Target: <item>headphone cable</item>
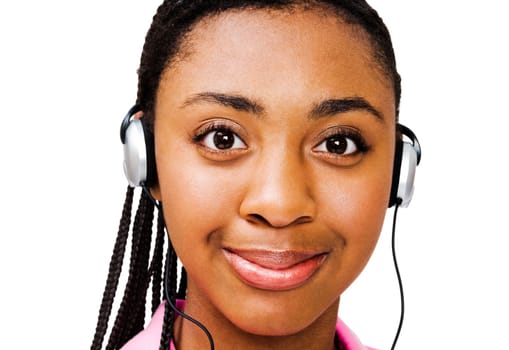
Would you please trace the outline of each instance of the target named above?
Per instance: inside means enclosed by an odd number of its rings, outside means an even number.
[[[175,312],[182,317],[187,320],[193,323],[203,331],[207,337],[210,345],[210,350],[214,350],[214,342],[212,336],[206,327],[201,323],[195,319],[188,315],[183,312],[177,308],[170,297],[168,285],[169,285],[169,279],[170,259],[171,261],[170,254],[170,248],[168,248],[166,258],[166,265],[165,270],[166,270],[164,279],[165,293],[166,299],[169,305],[173,310]]]
[[[169,276],[171,257],[171,249],[168,245],[166,256],[165,268],[164,281],[164,291],[167,302],[174,312],[181,316],[183,318],[193,323],[203,331],[207,337],[210,345],[210,350],[214,350],[214,342],[212,336],[206,327],[201,323],[195,319],[178,309],[172,300],[169,293]],[[149,189],[142,183],[142,188],[145,193],[150,199],[158,210],[158,212],[162,210],[160,203],[153,197]],[[172,244],[169,241],[169,245]]]
[[[392,233],[392,255],[395,269],[398,281],[400,296],[401,307],[400,318],[398,328],[391,347],[391,350],[395,349],[402,327],[404,319],[405,303],[404,298],[403,285],[399,269],[396,255],[395,242],[396,222],[398,210],[401,203],[401,200],[398,199],[397,203],[395,205],[393,220]]]
[[[399,286],[401,306],[401,310],[399,323],[396,334],[394,338],[391,350],[395,349],[403,324],[405,307],[403,287],[402,281],[398,265],[395,249],[395,241],[396,223],[397,215],[400,204],[399,200],[395,206],[392,230],[392,255]],[[165,293],[166,299],[169,305],[178,315],[191,322],[201,329],[207,337],[210,345],[210,349],[214,350],[214,344],[213,337],[205,326],[195,319],[181,311],[175,306],[170,297],[168,287],[169,283],[170,253],[170,249],[168,248],[166,256],[166,263],[164,281]],[[152,201],[158,210],[162,210],[160,204],[155,200],[146,186],[142,186],[142,188]]]

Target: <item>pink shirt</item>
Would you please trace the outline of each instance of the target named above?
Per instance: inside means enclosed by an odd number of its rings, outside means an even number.
[[[161,332],[164,315],[164,302],[158,308],[154,314],[152,319],[146,329],[142,331],[121,348],[121,350],[159,350]],[[375,349],[364,346],[353,332],[338,318],[336,326],[336,332],[339,338],[346,347],[347,350],[375,350]],[[179,299],[177,302],[177,307],[182,310],[185,302]],[[170,350],[175,350],[174,344],[171,342]]]

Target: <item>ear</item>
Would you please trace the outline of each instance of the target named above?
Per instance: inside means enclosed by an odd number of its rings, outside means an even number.
[[[159,202],[161,202],[162,197],[161,194],[159,184],[156,184],[150,188],[150,192],[153,197]]]
[[[133,116],[134,119],[136,119],[140,120],[143,116],[144,112],[143,114],[143,111],[140,111],[136,112]]]

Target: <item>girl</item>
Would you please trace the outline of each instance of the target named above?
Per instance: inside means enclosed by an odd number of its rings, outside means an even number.
[[[143,188],[134,222],[129,275],[122,300],[105,349],[205,349],[215,347],[222,349],[367,349],[337,317],[340,296],[364,268],[377,242],[391,193],[394,158],[398,151],[397,120],[401,81],[397,72],[389,33],[375,11],[364,0],[205,1],[169,0],[160,5],[146,38],[140,65],[137,105],[129,112],[121,128],[125,151],[125,168],[129,186],[92,348],[101,349],[107,329],[128,235],[134,185]],[[146,293],[152,283],[152,321],[144,332]],[[166,266],[163,270],[163,246],[165,228],[170,238]],[[157,235],[152,239],[153,207],[158,206]],[[184,267],[177,290],[177,256]]]

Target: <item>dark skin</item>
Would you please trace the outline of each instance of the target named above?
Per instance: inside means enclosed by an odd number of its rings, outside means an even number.
[[[205,324],[212,333],[217,349],[334,349],[334,336],[340,296],[364,268],[378,240],[387,205],[391,183],[395,130],[395,106],[392,86],[373,62],[369,43],[361,31],[318,9],[297,9],[292,12],[259,10],[232,11],[201,20],[186,38],[185,51],[164,71],[157,95],[155,110],[155,144],[159,183],[152,193],[164,204],[164,216],[174,247],[188,273],[188,293],[185,311]],[[255,284],[238,274],[225,252],[229,249],[240,249],[285,252],[319,252],[323,257],[312,274],[296,285],[289,284],[281,290]],[[200,329],[178,318],[176,322],[175,340],[179,349],[207,349],[209,344]]]

